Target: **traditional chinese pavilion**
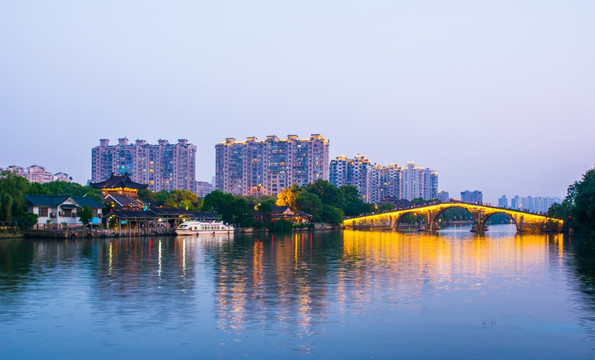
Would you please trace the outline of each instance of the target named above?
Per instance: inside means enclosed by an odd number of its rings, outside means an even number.
[[[128,174],[126,173],[123,175],[119,176],[112,174],[108,180],[102,182],[92,183],[89,185],[92,187],[100,190],[104,196],[104,202],[112,208],[121,209],[142,209],[146,206],[138,197],[138,190],[146,189],[149,185],[137,183],[131,180]]]
[[[149,186],[147,184],[143,184],[137,183],[131,180],[129,175],[126,173],[123,175],[119,176],[112,173],[109,179],[102,182],[90,183],[91,187],[98,189],[106,196],[111,194],[122,195],[126,195],[134,198],[138,198],[138,190],[145,189]]]

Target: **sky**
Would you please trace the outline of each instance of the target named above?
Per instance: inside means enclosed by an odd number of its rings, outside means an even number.
[[[348,1],[22,1],[0,2],[0,166],[42,164],[49,172],[67,172],[82,184],[91,177],[91,149],[104,137],[117,144],[117,138],[176,141],[184,137],[197,146],[197,179],[210,181],[215,172],[215,145],[227,137],[264,139],[267,135],[308,137],[317,132],[330,140],[330,156],[365,154],[373,163],[405,165],[409,160],[439,172],[439,188],[457,198],[463,190],[483,190],[484,201],[495,203],[500,195],[565,196],[567,187],[595,165],[595,1]]]

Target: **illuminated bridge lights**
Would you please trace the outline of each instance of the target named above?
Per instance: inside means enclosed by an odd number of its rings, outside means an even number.
[[[564,221],[543,215],[530,213],[508,209],[469,203],[455,202],[449,202],[398,210],[384,213],[346,219],[343,222],[343,227],[347,229],[393,230],[399,230],[400,220],[405,214],[413,214],[417,216],[422,216],[426,224],[426,230],[433,231],[439,228],[437,218],[444,211],[451,208],[462,208],[467,210],[471,215],[475,223],[475,227],[478,232],[483,232],[486,220],[493,215],[499,213],[508,215],[514,220],[518,232],[530,232],[534,233],[547,232],[560,232]]]

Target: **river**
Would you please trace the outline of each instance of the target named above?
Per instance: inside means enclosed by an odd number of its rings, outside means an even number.
[[[436,234],[350,231],[263,235],[58,240],[0,239],[0,347],[3,359],[57,359],[74,358],[97,359],[178,359],[241,358],[264,359],[294,358],[415,359],[594,359],[595,352],[595,243],[575,235],[517,235],[509,225],[492,226],[485,236],[470,233],[468,227],[444,229]]]

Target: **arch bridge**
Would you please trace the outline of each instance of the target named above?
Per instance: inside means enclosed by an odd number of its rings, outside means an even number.
[[[485,222],[493,215],[499,213],[508,215],[515,221],[517,232],[525,233],[560,232],[563,224],[562,220],[557,219],[543,215],[508,209],[476,204],[459,202],[448,202],[392,211],[388,212],[346,219],[343,222],[343,227],[347,229],[358,230],[400,230],[400,221],[402,217],[408,214],[412,214],[418,216],[422,216],[425,222],[425,230],[430,231],[434,231],[439,229],[438,216],[447,209],[456,208],[462,208],[467,210],[471,215],[475,223],[472,229],[482,234],[486,228]]]

